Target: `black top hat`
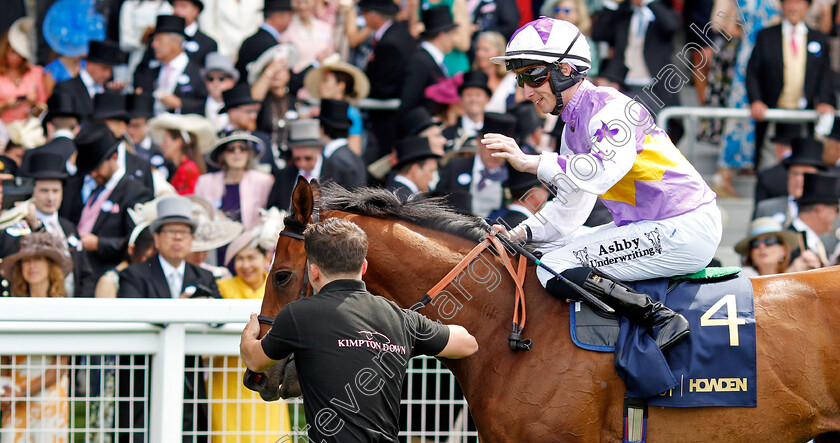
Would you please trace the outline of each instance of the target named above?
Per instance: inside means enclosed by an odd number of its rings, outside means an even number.
[[[806,138],[796,137],[791,142],[792,154],[781,161],[786,168],[792,165],[802,165],[815,166],[821,170],[825,170],[826,166],[823,161],[822,157],[823,151],[823,144],[818,140],[811,138]]]
[[[617,83],[623,88],[626,86],[625,81],[629,69],[617,59],[611,59],[607,58],[607,59],[602,60],[599,71],[598,76],[606,79],[612,82]]]
[[[79,120],[80,116],[77,104],[77,100],[74,96],[56,91],[51,95],[47,101],[47,105],[48,111],[44,119],[45,122],[49,122],[53,117],[73,117]]]
[[[398,170],[409,164],[430,158],[440,158],[440,155],[432,153],[427,137],[408,137],[397,142],[395,146],[397,157],[397,162],[394,166],[393,170]]]
[[[421,15],[425,30],[420,34],[423,38],[432,37],[442,32],[446,32],[459,26],[453,22],[452,16],[449,7],[445,5],[441,5],[431,8],[422,10]]]
[[[513,109],[512,112],[516,119],[516,134],[520,139],[524,139],[530,135],[533,131],[542,126],[542,122],[537,114],[536,107],[529,101],[519,102]]]
[[[525,190],[541,183],[537,176],[534,174],[519,171],[514,168],[507,162],[508,173],[507,186],[513,192]]]
[[[330,99],[322,99],[321,103],[319,119],[320,119],[322,126],[328,126],[335,129],[348,129],[353,125],[347,114],[349,106],[349,103],[345,101]]]
[[[154,34],[161,33],[174,33],[182,35],[186,35],[185,32],[186,23],[184,18],[182,17],[171,15],[159,15],[157,18]]]
[[[481,134],[498,133],[513,138],[516,136],[516,119],[513,115],[490,112],[485,112],[483,126],[480,132]]]
[[[118,43],[110,40],[103,41],[89,41],[89,49],[87,57],[87,62],[93,62],[111,66],[123,64],[127,63],[127,54],[120,50]]]
[[[154,114],[154,106],[155,98],[150,94],[129,94],[126,99],[127,105],[126,107],[129,119],[140,118],[150,119]]]
[[[265,0],[264,5],[264,13],[274,12],[279,11],[293,11],[291,0]]]
[[[68,178],[66,171],[66,163],[64,157],[55,153],[38,149],[33,151],[26,158],[27,161],[23,162],[19,171],[18,175],[35,179],[45,179],[64,180]]]
[[[431,126],[441,124],[433,120],[425,106],[419,106],[403,114],[399,122],[400,128],[400,134],[404,137],[415,136]]]
[[[190,1],[194,4],[199,8],[199,12],[203,11],[204,7],[204,5],[202,1],[200,0],[187,0]],[[174,3],[175,0],[169,0],[170,4]]]
[[[488,85],[489,78],[487,74],[482,71],[473,70],[465,73],[463,77],[463,83],[458,88],[459,94],[462,94],[465,89],[470,88],[476,88],[483,89],[491,97],[492,92]]]
[[[92,120],[122,120],[126,121],[129,119],[126,107],[126,96],[117,92],[107,91],[103,93],[94,95],[93,103],[94,111],[92,116]]]
[[[224,105],[222,109],[220,109],[219,113],[227,113],[230,109],[245,105],[259,103],[259,102],[252,97],[248,83],[238,83],[232,88],[222,92],[222,94]]]
[[[805,205],[814,204],[838,204],[840,201],[840,194],[838,194],[838,177],[827,174],[809,174],[805,173],[803,179],[803,192],[801,197],[795,200],[800,208]]]
[[[360,0],[358,6],[360,10],[369,10],[385,14],[394,15],[399,12],[399,6],[392,0]]]
[[[115,153],[120,142],[113,134],[106,124],[99,122],[94,122],[84,126],[75,139],[75,144],[78,152],[76,162],[78,174],[82,175],[87,174],[94,170],[112,155]]]
[[[320,125],[318,120],[309,118],[290,121],[287,125],[289,133],[287,143],[290,148],[299,147],[315,147],[319,148],[324,146],[324,143],[320,136]]]

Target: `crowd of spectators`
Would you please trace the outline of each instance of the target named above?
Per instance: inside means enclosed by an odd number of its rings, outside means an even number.
[[[297,177],[335,182],[346,187],[385,186],[404,199],[417,195],[444,195],[457,210],[514,225],[538,210],[550,189],[492,157],[478,140],[487,132],[513,136],[528,153],[559,150],[563,122],[541,113],[523,96],[514,75],[488,60],[505,52],[505,44],[519,26],[541,14],[576,23],[592,49],[592,67],[586,77],[596,85],[618,88],[654,111],[680,104],[680,87],[694,83],[701,105],[750,108],[754,120],[707,121],[697,136],[721,147],[720,168],[713,182],[720,198],[736,195],[731,179],[738,174],[758,174],[755,215],[746,238],[735,246],[745,265],[759,275],[809,269],[837,263],[838,161],[840,157],[840,123],[834,123],[836,66],[840,65],[837,4],[831,0],[811,3],[806,0],[692,0],[544,0],[136,0],[78,1],[102,22],[105,38],[91,40],[84,56],[45,41],[43,23],[53,1],[9,0],[0,24],[0,173],[3,183],[0,246],[3,296],[261,298],[279,212],[288,208]],[[823,116],[817,124],[768,124],[764,119],[767,108],[815,109]],[[240,383],[226,375],[198,395],[215,395]],[[54,390],[66,390],[67,374],[55,370],[37,375],[50,378]],[[676,143],[684,135],[682,124],[674,119],[666,130]],[[76,23],[53,21],[63,35],[74,35]],[[604,206],[595,209],[587,225],[604,223]],[[3,427],[17,417],[3,400]],[[222,414],[221,408],[190,413]],[[4,399],[16,388],[4,384]]]

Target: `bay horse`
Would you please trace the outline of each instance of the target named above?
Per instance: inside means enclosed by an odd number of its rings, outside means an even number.
[[[510,351],[507,340],[514,303],[514,284],[497,258],[488,249],[476,258],[488,266],[471,277],[455,280],[461,289],[444,292],[419,311],[431,319],[463,326],[477,338],[480,348],[476,355],[460,360],[441,359],[460,382],[482,442],[598,442],[622,441],[624,383],[615,373],[612,354],[587,351],[574,346],[569,335],[569,303],[549,295],[539,283],[531,266],[524,284],[530,309],[525,335],[535,341],[532,351]],[[840,441],[840,373],[840,305],[840,272],[833,268],[806,272],[754,278],[757,355],[757,408],[649,408],[647,435],[649,442],[769,442]],[[367,188],[349,191],[337,186],[327,186],[322,190],[300,178],[293,192],[293,207],[284,229],[299,235],[312,220],[340,217],[355,222],[369,237],[368,269],[364,279],[370,292],[388,298],[404,308],[411,307],[482,239],[487,225],[482,219],[454,213],[435,199],[403,202],[386,190]],[[301,239],[280,234],[260,314],[273,319],[283,306],[311,292],[305,279],[305,253]],[[283,360],[270,369],[271,380],[260,392],[265,400],[296,394],[288,377],[292,365]],[[488,283],[491,274],[502,278]],[[262,325],[262,335],[270,326]]]

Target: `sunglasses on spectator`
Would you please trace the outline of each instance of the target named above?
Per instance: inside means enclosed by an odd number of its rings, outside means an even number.
[[[229,144],[224,148],[224,152],[231,153],[239,151],[240,152],[248,152],[249,149],[247,144]]]
[[[565,7],[556,7],[555,10],[555,14],[563,13],[564,14],[569,14],[573,12],[574,10],[573,8]]]
[[[208,75],[206,78],[208,82],[213,82],[217,81],[219,82],[224,81],[228,79],[231,79],[232,77],[225,75]]]
[[[534,68],[524,70],[516,73],[516,77],[519,87],[524,87],[526,84],[532,88],[536,88],[544,84],[548,80],[550,73],[549,66],[539,66]]]
[[[750,248],[753,249],[757,248],[762,244],[768,247],[781,244],[781,240],[775,236],[769,236],[771,237],[759,238],[752,240],[749,244]]]

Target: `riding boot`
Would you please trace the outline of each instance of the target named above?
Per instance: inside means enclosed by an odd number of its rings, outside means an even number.
[[[574,268],[563,272],[563,276],[589,292],[615,310],[617,315],[625,316],[632,321],[648,328],[660,349],[664,350],[674,345],[689,335],[689,323],[683,316],[675,312],[660,302],[652,300],[648,295],[637,292],[626,286],[589,268]],[[555,276],[546,284],[546,289],[554,295],[568,298],[571,290]],[[563,295],[559,295],[557,290],[562,288]]]

